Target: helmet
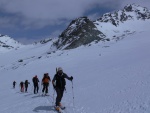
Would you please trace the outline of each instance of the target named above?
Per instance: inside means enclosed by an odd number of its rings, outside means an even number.
[[[58,67],[58,71],[62,71],[64,70],[60,67]]]

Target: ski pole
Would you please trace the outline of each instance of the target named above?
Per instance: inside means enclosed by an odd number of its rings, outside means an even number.
[[[21,92],[21,89],[19,84],[19,92]]]
[[[73,80],[72,82],[72,89],[73,101],[73,107],[74,105],[74,96],[73,85]]]
[[[54,105],[54,99],[55,93],[55,89],[53,88],[54,89],[53,96],[53,100],[52,104]]]
[[[50,96],[50,83],[48,86],[48,92]]]
[[[40,91],[43,95],[42,88],[43,90],[43,84],[41,82],[41,87]]]
[[[42,94],[42,83],[39,82],[39,91],[40,93],[38,94]]]
[[[33,86],[32,84],[31,93],[33,93]]]

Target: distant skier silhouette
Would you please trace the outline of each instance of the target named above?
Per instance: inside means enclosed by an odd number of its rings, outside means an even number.
[[[24,92],[24,84],[21,80],[20,85],[20,89],[21,87],[20,91],[23,92]]]
[[[15,88],[16,82],[15,80],[13,83],[13,88]]]
[[[27,81],[29,80],[25,80],[25,92],[27,92],[28,86],[28,84],[31,84]]]
[[[34,94],[38,93],[39,87],[38,83],[39,81],[38,77],[37,79],[37,74],[34,78],[33,76],[32,82],[33,80],[34,90]]]

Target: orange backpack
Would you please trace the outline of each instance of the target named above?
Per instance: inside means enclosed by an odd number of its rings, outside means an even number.
[[[49,81],[51,81],[50,77],[48,76],[46,77],[44,77],[42,81],[44,83],[49,83]]]
[[[49,83],[49,77],[48,79],[47,77],[43,79],[44,84],[45,83]]]

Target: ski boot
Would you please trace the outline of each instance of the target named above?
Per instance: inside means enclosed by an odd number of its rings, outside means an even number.
[[[61,108],[58,106],[56,106],[54,107],[57,112],[58,110],[58,113],[62,113]]]
[[[63,110],[65,109],[65,105],[64,107],[61,103],[59,103],[59,107]]]

